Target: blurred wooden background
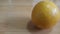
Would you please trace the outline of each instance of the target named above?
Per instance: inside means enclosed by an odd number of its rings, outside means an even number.
[[[27,24],[31,20],[31,12],[32,12],[32,9],[34,5],[35,5],[37,2],[41,0],[0,0],[0,34],[33,34],[29,32],[26,27],[27,27]],[[58,30],[56,30],[56,31],[54,30],[55,32],[52,33],[53,34],[54,33],[54,34],[57,34],[58,33],[58,34],[60,33],[60,30],[59,30],[59,24],[58,27],[56,29],[58,28]],[[60,5],[57,3],[57,5]],[[37,34],[37,33],[34,33]],[[57,32],[55,33],[55,32]],[[39,34],[39,33],[38,33]]]

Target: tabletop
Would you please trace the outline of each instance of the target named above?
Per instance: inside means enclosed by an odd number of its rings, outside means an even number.
[[[51,30],[51,29],[40,30],[35,27],[33,23],[32,25],[31,19],[31,15],[33,6],[32,4],[33,4],[32,0],[22,0],[24,1],[20,0],[0,0],[0,34],[60,34],[60,23],[57,23],[55,27]]]

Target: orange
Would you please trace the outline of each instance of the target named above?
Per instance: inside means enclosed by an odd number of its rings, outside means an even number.
[[[32,20],[33,24],[34,24],[39,28],[48,29],[46,28],[51,28],[58,22],[59,18],[59,11],[57,7],[53,2],[47,1],[42,1],[37,4],[36,5],[33,9],[32,14]]]

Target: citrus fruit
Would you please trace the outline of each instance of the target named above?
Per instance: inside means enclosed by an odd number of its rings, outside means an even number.
[[[47,1],[42,1],[38,3],[37,3],[33,9],[32,14],[32,20],[33,24],[37,26],[38,28],[42,28],[46,29],[47,28],[51,28],[58,22],[59,18],[59,11],[57,7],[53,2]]]

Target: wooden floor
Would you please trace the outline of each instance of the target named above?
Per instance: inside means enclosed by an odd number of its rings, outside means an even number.
[[[34,6],[32,5],[33,3],[32,3],[33,1],[32,0],[0,0],[0,34],[48,34],[48,33],[50,34],[49,32],[51,30],[47,29],[47,30],[37,31],[37,32],[32,31],[30,32],[30,30],[27,28],[31,26],[28,26],[29,24],[28,23],[30,23],[31,20],[31,12],[32,12],[32,7]],[[57,26],[55,26],[55,28],[51,31],[51,34],[60,34],[60,24],[58,23],[58,25]],[[32,27],[32,26],[31,27]]]

